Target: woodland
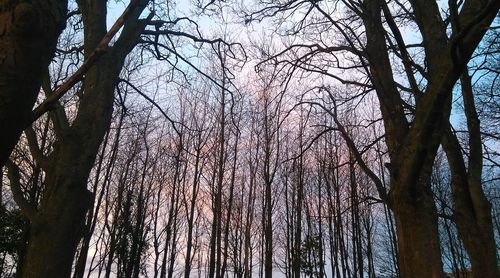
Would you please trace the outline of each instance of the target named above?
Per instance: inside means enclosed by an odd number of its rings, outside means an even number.
[[[0,2],[0,277],[42,278],[145,277],[392,277],[415,278],[462,277],[499,278],[500,208],[500,0],[5,0]]]

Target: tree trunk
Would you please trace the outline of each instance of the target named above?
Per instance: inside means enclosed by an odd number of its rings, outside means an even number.
[[[471,210],[462,208],[455,206],[455,212],[454,216],[460,238],[461,238],[468,253],[471,261],[472,271],[474,277],[479,277],[490,278],[499,277],[498,264],[496,249],[496,244],[492,232],[491,210],[488,201],[485,199],[484,207],[477,210],[476,211],[475,215],[471,214]]]
[[[230,241],[229,242],[230,227],[232,223],[232,215],[234,214],[233,209],[234,197],[235,185],[235,181],[237,168],[239,139],[240,134],[236,132],[235,135],[235,141],[233,147],[233,151],[234,153],[233,158],[233,162],[231,172],[231,180],[229,186],[229,199],[224,203],[228,206],[226,214],[226,221],[224,229],[224,244],[223,259],[221,269],[221,273],[224,277],[227,270],[229,253],[229,249]],[[235,264],[234,268],[238,267]]]
[[[48,174],[46,184],[47,189],[51,192],[46,192],[40,209],[35,218],[31,224],[30,238],[25,261],[23,268],[22,273],[19,277],[70,277],[73,258],[84,227],[85,215],[93,199],[92,194],[86,190],[86,179],[82,173],[75,173],[72,169],[71,159],[67,164]],[[64,156],[68,158],[71,156]]]
[[[296,183],[297,191],[296,196],[293,201],[295,208],[295,226],[293,247],[292,270],[294,278],[300,278],[300,274],[303,266],[302,265],[301,257],[302,247],[302,216],[304,193],[303,158],[301,155],[298,160],[296,168],[297,173],[297,179]],[[302,152],[302,143],[300,149]]]
[[[0,137],[0,167],[4,166],[12,150],[16,144],[22,132],[30,122],[31,116],[31,111],[39,92],[44,73],[52,59],[55,51],[57,40],[65,25],[67,9],[67,1],[14,1],[0,0],[0,129],[3,133]]]
[[[473,171],[467,171],[465,165],[458,140],[451,130],[448,130],[443,141],[443,145],[448,157],[451,171],[451,181],[454,204],[454,222],[456,223],[458,233],[463,242],[471,261],[472,272],[474,277],[498,277],[499,273],[495,239],[493,235],[493,223],[491,215],[491,205],[484,194],[481,182],[481,171],[477,172],[477,176],[472,175]],[[469,163],[482,163],[482,156],[478,162],[472,161],[473,155],[469,159]]]
[[[482,186],[483,160],[482,143],[479,118],[474,101],[472,82],[466,66],[460,80],[469,137],[468,165],[466,166],[460,142],[449,126],[446,131],[442,143],[447,156],[450,167],[452,192],[454,203],[454,220],[457,226],[458,233],[463,242],[471,261],[472,273],[474,277],[499,277],[497,254],[493,230],[493,223],[491,215],[491,205],[484,193]]]
[[[23,277],[69,277],[74,256],[81,234],[84,229],[85,215],[93,201],[93,197],[87,189],[87,180],[100,144],[111,117],[113,94],[117,78],[99,82],[91,76],[87,76],[88,86],[98,88],[92,93],[99,94],[100,107],[104,114],[99,114],[100,121],[89,122],[81,118],[77,119],[73,127],[65,129],[65,135],[56,142],[51,158],[50,169],[46,170],[45,188],[39,210],[32,222],[32,227],[25,265],[23,269]],[[81,109],[94,109],[95,105],[89,103],[81,105]],[[90,130],[99,131],[90,136]],[[92,116],[91,112],[86,114]]]
[[[465,223],[463,223],[466,218],[457,221],[457,226],[461,226],[459,229],[459,233],[468,252],[471,262],[473,277],[494,278],[499,276],[497,255],[495,247],[496,245],[491,233],[492,227],[491,217],[485,217],[482,219],[478,219],[474,222],[465,221]]]
[[[390,197],[391,205],[396,222],[396,227],[399,259],[398,259],[401,276],[407,278],[414,278],[425,277],[434,278],[443,277],[437,217],[437,212],[429,180],[430,172],[421,175],[418,181],[414,182],[411,187],[404,186],[405,191],[393,191]],[[393,187],[399,188],[403,187],[393,179]]]
[[[272,277],[272,270],[273,248],[273,238],[272,215],[272,197],[271,182],[265,182],[265,203],[264,208],[265,206],[264,233],[265,249],[264,252],[264,277],[268,278]]]
[[[202,168],[201,170],[203,161],[200,162],[201,158],[201,149],[203,145],[200,133],[197,137],[196,154],[195,159],[193,176],[192,193],[191,198],[189,201],[189,209],[187,219],[187,224],[188,228],[187,233],[185,262],[184,277],[189,278],[191,273],[192,263],[193,235],[195,223],[194,224],[195,218],[196,202],[199,190],[199,184]]]
[[[428,0],[410,1],[415,15],[415,20],[422,35],[428,74],[428,84],[424,94],[414,87],[416,106],[413,120],[410,126],[404,112],[401,96],[396,88],[391,64],[386,50],[385,31],[380,15],[383,7],[387,22],[398,40],[399,48],[405,49],[404,41],[397,37],[399,31],[391,20],[390,12],[385,1],[365,1],[363,22],[365,23],[367,43],[366,50],[368,56],[371,78],[381,105],[381,110],[386,132],[386,140],[390,156],[391,190],[388,201],[395,215],[398,239],[400,272],[403,277],[443,277],[436,210],[430,184],[430,176],[434,159],[451,110],[451,98],[453,87],[485,32],[484,26],[490,25],[498,10],[499,2],[491,2],[489,7],[473,1],[466,1],[457,20],[464,26],[469,28],[467,35],[463,38],[458,38],[459,42],[454,41],[456,33],[450,41],[446,34],[446,28],[438,6],[435,1]],[[485,13],[480,19],[476,18],[476,13]],[[411,76],[411,72],[406,73]]]
[[[442,123],[448,110],[449,98],[440,99],[447,105],[438,111],[432,111],[430,104],[421,111],[429,110],[436,119],[429,127],[415,121],[410,131],[399,93],[395,87],[392,69],[386,49],[384,30],[381,19],[382,1],[365,1],[366,7],[366,16],[364,20],[367,31],[367,51],[370,61],[371,78],[376,90],[381,106],[381,110],[384,120],[387,144],[391,161],[390,167],[391,177],[391,191],[389,195],[389,205],[395,215],[398,244],[399,266],[402,277],[443,277],[438,229],[437,213],[430,185],[430,175],[432,171],[433,160],[439,144],[439,129],[435,128],[427,133],[427,137],[420,137],[424,132]],[[440,25],[436,25],[437,35],[435,48],[442,46]],[[432,6],[430,10],[434,13],[436,7]]]

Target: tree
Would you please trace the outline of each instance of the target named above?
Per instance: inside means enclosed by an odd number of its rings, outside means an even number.
[[[265,84],[263,89],[259,94],[257,102],[258,106],[257,114],[262,125],[258,131],[260,135],[259,142],[261,149],[259,161],[261,161],[260,177],[262,181],[263,189],[263,198],[262,202],[263,206],[262,219],[264,256],[263,260],[264,268],[264,277],[272,277],[273,269],[273,256],[274,252],[273,241],[273,220],[274,192],[277,192],[274,188],[275,179],[280,159],[280,139],[280,126],[282,114],[281,99],[279,94],[273,95],[276,91],[272,84]],[[266,80],[265,82],[272,82]]]
[[[495,277],[499,276],[497,255],[493,229],[493,222],[491,212],[491,204],[486,197],[482,187],[483,163],[483,150],[479,119],[474,99],[471,77],[466,68],[460,77],[460,82],[469,139],[468,146],[467,164],[462,151],[462,147],[455,133],[453,133],[451,123],[446,129],[443,139],[443,147],[446,153],[450,167],[452,192],[454,203],[453,219],[457,226],[457,230],[468,252],[471,262],[473,277]]]
[[[73,258],[84,227],[85,216],[93,201],[93,194],[87,190],[87,180],[99,147],[108,128],[111,118],[115,87],[125,58],[135,44],[148,21],[138,20],[148,1],[139,1],[124,25],[124,29],[114,46],[106,53],[88,71],[83,82],[83,94],[80,100],[76,118],[70,123],[62,107],[55,112],[52,119],[57,137],[52,153],[48,156],[35,157],[46,173],[44,192],[38,208],[32,207],[24,211],[32,223],[27,253],[21,275],[25,277],[66,277],[70,275]],[[78,2],[84,25],[84,48],[85,58],[89,58],[107,32],[106,27],[106,1],[82,2]],[[11,164],[8,171],[16,172],[15,166]]]
[[[452,0],[449,8],[450,18],[459,28],[453,29],[451,35],[447,36],[447,25],[435,1],[410,1],[406,4],[396,1],[392,10],[386,1],[342,1],[344,17],[340,18],[336,7],[327,2],[305,1],[282,1],[267,5],[256,11],[247,13],[247,22],[273,17],[278,21],[300,11],[304,12],[297,25],[290,25],[289,33],[306,34],[308,20],[320,17],[327,23],[325,30],[332,28],[340,34],[340,40],[328,46],[318,29],[312,28],[312,33],[317,39],[307,39],[303,42],[291,45],[266,60],[283,69],[287,67],[311,72],[330,77],[345,84],[374,89],[377,95],[385,128],[385,141],[388,148],[390,160],[389,164],[391,188],[387,196],[382,192],[380,198],[385,199],[395,215],[398,239],[400,274],[405,277],[442,277],[441,251],[437,226],[437,215],[430,183],[433,162],[450,114],[452,90],[454,86],[498,11],[500,4],[495,1],[464,1],[460,7]],[[394,10],[408,22],[412,22],[422,37],[422,43],[417,46],[425,53],[425,66],[416,63],[403,39],[402,31],[395,20]],[[316,63],[315,57],[331,55],[335,58],[343,54],[348,57],[347,61],[357,61],[357,64],[345,66],[334,60],[333,64],[341,70],[358,69],[366,74],[371,86],[346,78],[329,69],[330,64]],[[390,54],[394,54],[401,62],[409,88],[396,83],[394,69],[390,61]],[[415,71],[425,84],[418,85]],[[410,93],[410,103],[406,102],[405,93]],[[381,182],[368,173],[377,185]],[[365,30],[366,36],[362,35],[359,30]],[[406,115],[409,111],[413,114],[410,118]]]
[[[150,12],[147,18],[140,18],[150,1],[146,0],[131,1],[118,23],[108,31],[106,27],[107,1],[76,1],[83,24],[83,40],[84,62],[82,66],[85,71],[85,77],[81,84],[77,105],[66,111],[57,101],[63,91],[59,89],[52,91],[49,85],[44,87],[48,99],[42,104],[41,111],[51,104],[57,109],[49,114],[56,138],[49,156],[37,151],[31,153],[45,172],[44,190],[38,207],[31,205],[22,198],[17,198],[17,203],[31,222],[30,235],[26,258],[21,275],[25,277],[65,277],[70,275],[73,258],[84,228],[85,215],[94,202],[94,194],[87,190],[87,181],[101,143],[110,125],[116,86],[120,81],[119,77],[127,56],[137,44],[143,34],[156,39],[149,39],[144,45],[156,45],[154,53],[161,56],[157,45],[161,45],[178,58],[182,56],[164,44],[158,42],[158,36],[177,36],[197,42],[222,43],[222,41],[209,41],[198,37],[199,33],[192,35],[178,31],[171,31],[181,19],[170,21],[152,21],[154,13]],[[8,168],[11,175],[11,186],[16,192],[16,176],[19,169],[14,163],[9,163]],[[110,48],[105,49],[109,41],[122,25],[123,27],[119,36]],[[149,25],[154,26],[154,30],[146,30]],[[40,65],[40,71],[45,70],[46,66]],[[16,122],[8,119],[2,122]],[[83,72],[77,71],[81,77]],[[76,81],[70,78],[71,83]]]
[[[278,270],[290,277],[310,276],[383,277],[441,277],[443,270],[461,274],[470,262],[475,276],[497,276],[494,227],[498,228],[498,219],[491,217],[490,201],[496,207],[499,201],[488,196],[489,176],[499,168],[490,142],[498,133],[495,128],[478,125],[495,106],[483,106],[483,102],[493,95],[497,76],[493,62],[485,62],[495,53],[494,36],[484,34],[500,5],[493,1],[466,0],[461,2],[407,1],[304,1],[300,0],[258,1],[257,10],[246,12],[245,24],[260,21],[272,24],[272,35],[263,36],[264,43],[250,45],[257,71],[245,67],[239,74],[241,51],[223,39],[207,39],[203,34],[206,21],[221,20],[226,34],[232,33],[235,7],[231,1],[194,1],[201,14],[184,16],[184,5],[177,11],[174,1],[132,0],[112,28],[106,27],[111,1],[81,0],[68,2],[69,11],[64,19],[68,27],[60,34],[52,64],[43,70],[38,106],[30,111],[24,132],[0,176],[0,212],[7,217],[0,228],[7,236],[0,240],[0,274],[24,277],[145,276],[159,277],[190,276],[273,276]],[[461,93],[458,103],[464,109],[465,131],[450,119],[454,94]],[[447,165],[437,147],[442,144],[449,160]],[[11,0],[4,7],[34,2]],[[251,41],[257,38],[252,30],[247,30]]]

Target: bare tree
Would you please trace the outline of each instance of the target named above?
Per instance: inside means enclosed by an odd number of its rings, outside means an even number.
[[[259,1],[248,11],[231,1],[195,1],[195,15],[171,1],[133,0],[112,28],[106,26],[109,1],[70,1],[64,20],[68,26],[60,35],[52,64],[44,66],[38,107],[29,111],[29,121],[2,173],[0,195],[0,275],[27,277],[110,277],[273,276],[280,271],[288,277],[393,277],[442,277],[446,271],[465,278],[469,265],[474,276],[498,277],[494,228],[498,230],[497,200],[490,193],[498,165],[493,142],[498,139],[493,113],[495,104],[484,105],[487,99],[495,99],[498,73],[490,57],[496,57],[495,35],[483,36],[499,8],[495,1],[466,0],[461,2],[409,1]],[[239,18],[247,26],[259,20],[273,29],[258,44],[255,29],[247,29],[251,46],[243,50],[239,45],[205,37],[205,22],[215,20],[229,34]],[[6,1],[0,17],[10,21],[18,6],[29,11],[36,1]],[[256,71],[242,65],[245,50],[251,52]],[[463,128],[449,116],[463,107]],[[453,92],[462,93],[452,108]],[[247,40],[240,28],[233,36]],[[490,125],[478,124],[489,116]],[[439,144],[449,157],[447,165]]]
[[[389,150],[391,189],[387,196],[382,192],[380,198],[385,199],[394,213],[397,228],[400,270],[403,277],[442,277],[441,253],[437,225],[437,215],[430,183],[430,178],[433,162],[450,113],[452,89],[482,38],[498,11],[500,5],[494,1],[484,2],[466,1],[461,4],[461,11],[452,1],[449,9],[451,18],[461,28],[455,29],[449,37],[446,32],[446,24],[435,1],[411,1],[407,4],[396,2],[393,10],[383,1],[343,1],[345,17],[338,19],[337,8],[325,2],[291,1],[282,1],[263,6],[259,10],[247,13],[247,21],[260,20],[273,16],[279,22],[298,11],[304,11],[305,16],[299,17],[297,25],[292,26],[288,32],[305,33],[308,27],[306,20],[314,15],[321,18],[339,34],[341,44],[325,45],[320,32],[312,27],[315,40],[288,46],[267,60],[282,68],[288,67],[328,76],[343,83],[374,89],[378,98],[386,132],[385,139]],[[394,10],[398,11],[417,27],[423,41],[419,46],[425,54],[425,68],[412,60],[394,15]],[[347,61],[358,60],[356,65],[348,67],[333,63],[341,69],[357,68],[366,73],[371,86],[345,78],[329,70],[329,65],[314,62],[317,56],[334,55],[334,59],[343,52],[352,57]],[[388,50],[392,48],[404,67],[404,71],[410,87],[400,86],[396,81]],[[414,114],[410,120],[407,116],[408,104],[405,100],[405,91],[411,93],[416,106],[409,109]],[[425,86],[416,83],[415,70],[424,78]],[[360,35],[359,30],[366,31],[366,38]],[[371,178],[378,184],[377,178],[370,174]]]

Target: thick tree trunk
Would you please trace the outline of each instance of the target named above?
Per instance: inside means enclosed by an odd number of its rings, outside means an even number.
[[[52,59],[55,51],[57,40],[65,25],[65,17],[67,10],[67,1],[14,1],[0,0],[0,129],[3,133],[0,137],[0,167],[4,166],[12,150],[16,144],[22,132],[30,121],[32,108],[38,95],[43,75]]]
[[[429,277],[443,277],[438,226],[437,213],[430,184],[430,178],[433,162],[440,140],[439,129],[435,128],[424,137],[420,137],[427,128],[438,127],[447,115],[449,104],[449,99],[440,100],[447,106],[441,107],[439,111],[432,111],[432,106],[428,105],[436,119],[429,127],[419,123],[415,120],[411,129],[405,116],[401,98],[396,88],[391,64],[386,51],[386,45],[381,15],[382,6],[384,1],[365,1],[366,7],[366,16],[364,20],[367,31],[367,51],[370,61],[370,69],[374,86],[381,104],[381,111],[383,115],[388,149],[391,162],[389,166],[391,174],[391,191],[389,195],[389,206],[394,213],[398,245],[398,256],[399,268],[401,276],[406,278]],[[442,46],[441,41],[441,30],[437,24],[433,29],[437,32],[436,47]]]
[[[497,254],[496,249],[496,244],[492,232],[492,228],[491,209],[487,200],[485,200],[485,206],[476,211],[475,215],[465,212],[465,210],[455,207],[455,213],[454,217],[457,225],[459,235],[463,242],[471,260],[472,272],[474,277],[492,278],[499,277]]]
[[[410,126],[404,112],[400,94],[395,86],[394,76],[386,48],[385,30],[380,17],[381,9],[385,6],[384,15],[402,50],[406,46],[393,21],[385,1],[367,0],[364,4],[364,21],[366,29],[367,45],[366,50],[368,57],[372,81],[379,99],[386,132],[386,141],[391,161],[391,192],[389,198],[390,206],[395,214],[398,239],[400,269],[402,277],[442,277],[440,248],[437,224],[437,215],[429,178],[434,160],[451,108],[451,97],[453,88],[457,80],[485,32],[484,26],[489,26],[494,18],[500,5],[498,1],[489,2],[487,7],[483,1],[466,1],[456,19],[463,26],[468,26],[467,34],[463,38],[458,34],[453,34],[450,40],[446,34],[446,27],[438,6],[435,1],[429,0],[410,1],[415,15],[415,20],[422,35],[428,74],[428,85],[424,93],[414,86],[416,105],[413,122]],[[475,15],[482,13],[480,19]],[[407,72],[411,79],[412,72]],[[402,51],[403,56],[408,55]]]
[[[73,258],[84,227],[85,215],[93,200],[93,196],[86,188],[86,181],[92,164],[85,169],[75,167],[81,153],[79,144],[64,144],[56,148],[53,155],[58,158],[52,164],[51,168],[46,170],[45,188],[39,209],[31,223],[30,237],[24,265],[20,277],[70,277]]]
[[[429,153],[425,156],[419,171],[415,171],[411,164],[405,163],[405,157],[398,159],[399,163],[395,166],[391,166],[391,180],[392,186],[389,195],[389,205],[393,212],[396,222],[396,231],[397,235],[399,271],[402,277],[408,278],[427,277],[432,278],[443,277],[443,264],[442,266],[437,210],[431,185],[431,178],[433,167],[435,154],[437,150],[437,146],[425,150]],[[432,142],[440,141],[438,135],[427,138],[430,145],[436,145]],[[411,149],[406,149],[401,153],[411,156]]]
[[[493,223],[491,213],[491,205],[484,193],[482,186],[483,160],[482,143],[479,116],[477,112],[473,93],[472,80],[466,67],[461,77],[461,84],[465,115],[467,120],[467,128],[469,132],[469,146],[468,167],[466,167],[458,139],[449,129],[444,137],[443,144],[449,160],[452,178],[451,178],[455,212],[454,219],[457,226],[458,233],[463,242],[471,260],[472,273],[474,277],[500,277],[499,273],[496,246],[493,230]]]
[[[32,227],[26,260],[21,277],[69,277],[75,252],[84,229],[85,216],[93,201],[93,197],[87,189],[87,180],[93,165],[98,149],[111,120],[114,89],[117,81],[120,64],[110,57],[102,57],[95,67],[88,72],[86,80],[86,99],[82,99],[79,115],[71,127],[65,127],[62,131],[61,136],[54,146],[54,151],[50,157],[50,168],[46,170],[46,180],[42,200],[37,214],[32,222]]]
[[[391,195],[394,202],[392,208],[396,222],[399,267],[402,277],[409,278],[417,278],[424,277],[435,278],[443,276],[441,260],[440,243],[438,233],[437,212],[431,190],[427,181],[422,181],[416,185],[412,192],[407,191]]]
[[[73,180],[69,181],[64,180],[61,184],[59,191],[64,193],[51,200],[51,205],[40,211],[32,225],[28,250],[22,272],[19,277],[27,277],[31,278],[38,277],[70,277],[73,258],[84,226],[85,214],[93,199],[92,194],[79,184],[75,184]]]

